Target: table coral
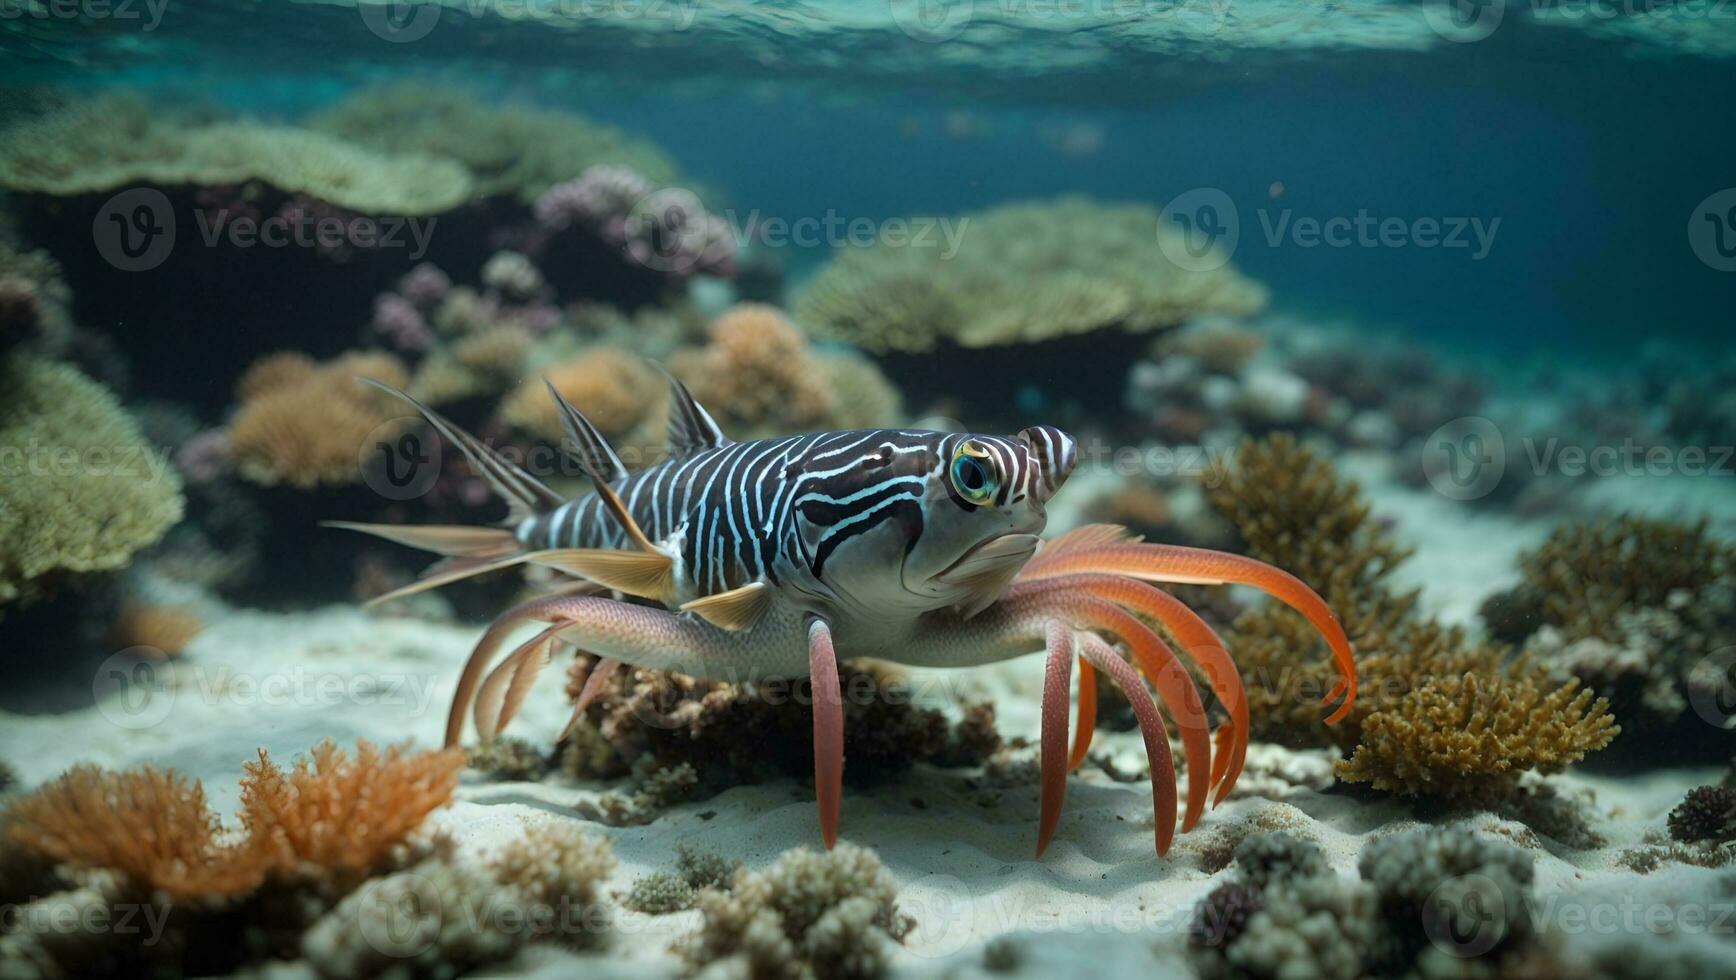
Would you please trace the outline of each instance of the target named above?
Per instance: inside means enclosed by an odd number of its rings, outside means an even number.
[[[1169,327],[1202,313],[1252,314],[1265,305],[1266,290],[1225,264],[1201,272],[1182,268],[1168,257],[1177,250],[1172,232],[1160,227],[1158,210],[1142,205],[1104,205],[1077,196],[1055,200],[1012,204],[957,219],[956,254],[942,250],[948,243],[912,235],[909,241],[881,241],[868,248],[844,252],[817,275],[795,302],[796,318],[822,335],[847,340],[871,351],[925,352],[943,344],[978,347],[1026,343],[1115,327],[1138,333]]]
[[[136,97],[109,95],[77,103],[15,125],[0,140],[0,188],[61,197],[100,193],[135,185],[211,187],[260,182],[292,194],[304,194],[329,204],[367,214],[408,216],[435,214],[452,209],[472,196],[471,176],[456,163],[423,155],[391,155],[374,152],[337,138],[303,129],[241,122],[209,122],[158,110]]]
[[[517,106],[487,106],[454,87],[404,83],[363,89],[308,120],[309,127],[382,152],[424,154],[462,164],[481,195],[508,195],[528,205],[552,185],[578,176],[591,166],[605,163],[626,166],[662,185],[677,180],[676,167],[662,151],[650,143],[576,115]]]
[[[136,424],[110,392],[70,367],[18,354],[0,360],[0,402],[8,406],[0,421],[0,475],[0,603],[41,595],[61,576],[113,570],[126,566],[135,552],[154,543],[182,517],[184,504],[179,477],[144,441]]]

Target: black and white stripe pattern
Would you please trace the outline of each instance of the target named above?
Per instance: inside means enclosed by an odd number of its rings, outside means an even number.
[[[1045,499],[1064,476],[1045,474],[1046,460],[1070,470],[1073,440],[1053,428],[1040,427],[1023,432],[1020,439],[887,429],[831,432],[725,444],[686,455],[630,475],[612,485],[634,518],[652,541],[680,543],[683,576],[693,595],[712,595],[758,581],[798,588],[827,590],[827,565],[844,544],[890,521],[897,523],[911,546],[923,534],[930,481],[943,480],[957,446],[968,437],[988,452],[1002,480],[996,506],[1018,502],[1031,493]],[[519,524],[516,534],[526,548],[624,548],[624,533],[593,492]],[[700,443],[710,437],[702,420],[689,420]]]

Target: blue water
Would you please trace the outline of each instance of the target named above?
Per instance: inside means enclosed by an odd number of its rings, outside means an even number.
[[[1113,19],[1058,19],[1053,5],[978,4],[970,30],[942,44],[923,44],[900,32],[879,4],[851,2],[709,5],[688,30],[644,31],[629,17],[517,23],[486,2],[442,11],[438,29],[412,44],[383,43],[346,4],[206,4],[165,7],[159,28],[142,33],[113,21],[78,24],[15,17],[0,23],[5,79],[79,87],[125,82],[266,115],[295,116],[380,77],[428,74],[486,97],[568,108],[648,135],[737,211],[791,217],[947,214],[1064,192],[1161,204],[1194,188],[1218,188],[1237,204],[1243,227],[1236,263],[1272,286],[1276,307],[1431,337],[1443,344],[1533,364],[1624,360],[1642,336],[1713,342],[1728,336],[1736,277],[1695,259],[1686,230],[1698,203],[1736,181],[1736,133],[1727,111],[1736,60],[1529,22],[1518,4],[1489,39],[1391,50],[1353,33],[1359,21],[1347,13],[1343,42],[1320,49],[1228,42],[1222,32],[1153,46]],[[1281,221],[1359,217],[1463,223],[1464,248],[1330,246],[1271,236]],[[1736,32],[1736,12],[1714,7],[1687,28],[1718,39]],[[796,280],[827,257],[823,250],[790,248],[778,257]],[[1409,12],[1426,7],[1365,3],[1342,9]]]

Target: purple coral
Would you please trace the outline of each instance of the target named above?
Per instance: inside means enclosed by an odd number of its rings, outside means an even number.
[[[199,432],[182,443],[175,455],[176,465],[188,482],[194,484],[205,484],[216,480],[229,473],[233,458],[228,432],[222,427]]]
[[[412,301],[397,293],[384,293],[375,298],[373,319],[371,325],[373,330],[388,340],[393,346],[402,351],[425,351],[435,342],[433,334],[418,308]]]
[[[451,279],[440,269],[430,262],[422,262],[401,278],[398,284],[398,293],[421,311],[432,310],[445,300],[452,287]]]
[[[631,262],[680,280],[697,273],[725,277],[734,276],[736,241],[726,221],[708,212],[695,194],[679,187],[660,188],[630,168],[595,165],[573,180],[554,185],[537,200],[533,210],[540,226],[551,233],[574,228],[586,229],[620,250]]]

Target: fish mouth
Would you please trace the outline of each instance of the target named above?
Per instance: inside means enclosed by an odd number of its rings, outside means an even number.
[[[973,546],[946,568],[932,576],[933,581],[956,586],[969,586],[997,573],[1004,574],[1007,566],[1020,567],[1035,553],[1040,539],[1037,535],[1028,533],[1008,533],[989,538]]]

